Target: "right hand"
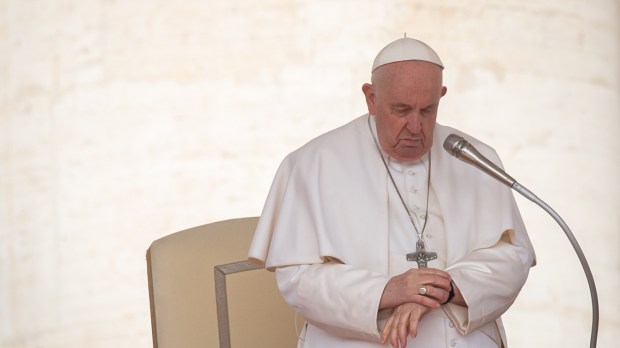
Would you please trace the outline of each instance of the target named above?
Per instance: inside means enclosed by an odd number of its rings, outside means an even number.
[[[449,273],[438,269],[430,268],[415,269],[415,268],[391,278],[388,282],[383,292],[380,302],[379,309],[392,308],[405,303],[416,303],[432,309],[439,308],[441,304],[447,300],[449,294],[451,277]],[[420,295],[418,290],[422,287],[426,288],[426,295]]]

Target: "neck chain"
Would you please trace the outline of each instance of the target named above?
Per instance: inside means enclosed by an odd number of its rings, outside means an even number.
[[[427,187],[426,206],[426,210],[425,214],[424,223],[420,231],[416,225],[412,214],[404,200],[397,186],[389,168],[384,158],[376,138],[372,130],[370,119],[370,114],[368,117],[368,126],[372,136],[374,142],[390,179],[403,205],[416,232],[419,241],[423,241],[423,235],[428,219],[428,211],[430,190],[431,166],[432,163],[431,158],[431,154],[429,151],[429,163],[428,170]]]

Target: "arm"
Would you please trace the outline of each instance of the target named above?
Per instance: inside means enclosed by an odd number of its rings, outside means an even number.
[[[513,244],[508,230],[494,246],[475,250],[448,269],[453,278],[454,296],[444,307],[445,312],[454,322],[458,331],[462,334],[467,334],[496,319],[507,310],[516,298],[527,277],[530,267],[533,263],[534,256],[530,249]],[[396,308],[386,323],[382,335],[382,342],[390,342],[393,347],[398,347],[399,342],[404,347],[407,335],[416,336],[418,323],[421,319],[431,309],[415,303],[405,303]]]
[[[302,313],[309,322],[327,331],[337,331],[337,335],[368,339],[378,341],[380,337],[377,326],[377,314],[380,309],[395,307],[404,303],[420,303],[424,307],[437,308],[447,299],[450,279],[448,273],[435,269],[413,269],[390,279],[388,276],[342,264],[329,263],[323,264],[290,266],[276,269],[276,276],[279,288],[286,302]],[[418,295],[418,288],[423,285],[428,289],[427,296]]]
[[[276,269],[276,277],[279,289],[287,303],[303,314],[306,320],[316,326],[341,336],[376,341],[380,340],[377,324],[377,315],[381,295],[389,278],[388,276],[342,264],[329,263],[323,264],[289,266]]]
[[[444,307],[445,312],[455,323],[458,330],[461,334],[467,334],[500,317],[513,303],[526,280],[534,257],[528,248],[512,244],[507,231],[494,246],[475,250],[453,265],[447,270],[451,275],[457,287],[454,300]]]

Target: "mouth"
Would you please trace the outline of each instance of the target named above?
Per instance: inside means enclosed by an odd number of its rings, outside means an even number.
[[[421,145],[422,143],[422,138],[417,138],[419,139],[402,139],[398,142],[400,146],[411,147],[416,147]]]

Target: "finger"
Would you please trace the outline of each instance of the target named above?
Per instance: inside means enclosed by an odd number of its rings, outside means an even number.
[[[451,290],[450,289],[450,279],[447,279],[439,276],[433,275],[425,275],[421,277],[420,278],[420,282],[421,280],[422,284],[429,285],[443,289],[447,291]]]
[[[393,348],[398,348],[398,343],[397,328],[392,328],[392,330],[390,332],[390,338],[391,344]]]
[[[382,335],[382,343],[384,344],[391,338],[391,334],[394,328],[393,325],[389,325],[384,328]]]
[[[409,333],[409,328],[408,321],[403,321],[401,326],[400,324],[398,327],[398,337],[402,348],[406,347],[407,343],[407,337]]]
[[[448,272],[434,268],[422,268],[418,269],[410,269],[418,272],[415,272],[421,275],[430,275],[435,276],[449,280],[451,280],[451,276]]]
[[[402,311],[403,307],[399,307],[394,314],[395,318],[394,325],[391,330],[392,345],[396,345],[396,347],[400,347],[402,343],[401,336],[402,336],[401,332],[404,331],[406,332],[408,325],[408,315],[406,311]]]
[[[440,288],[444,290],[449,291],[451,286],[451,280],[443,278],[437,277],[429,284],[439,288]]]
[[[449,292],[441,288],[439,288],[432,286],[427,285],[423,287],[426,289],[426,294],[425,292],[424,296],[427,297],[434,299],[439,303],[444,303],[447,299],[449,295]]]
[[[385,344],[386,343],[388,338],[390,335],[391,331],[394,321],[395,320],[393,315],[391,315],[385,324],[382,333],[382,339],[381,337],[382,344]]]
[[[410,311],[405,311],[405,312],[401,314],[399,320],[399,324],[397,328],[398,330],[398,336],[401,346],[402,347],[406,347],[407,343],[407,339],[409,328]]]
[[[410,320],[409,327],[409,332],[412,338],[414,338],[417,336],[417,332],[419,321],[419,317],[416,317],[412,316]]]
[[[418,294],[416,294],[411,297],[411,302],[413,302],[429,308],[435,309],[440,307],[441,306],[441,302],[440,302],[436,299],[432,297],[427,296]]]

